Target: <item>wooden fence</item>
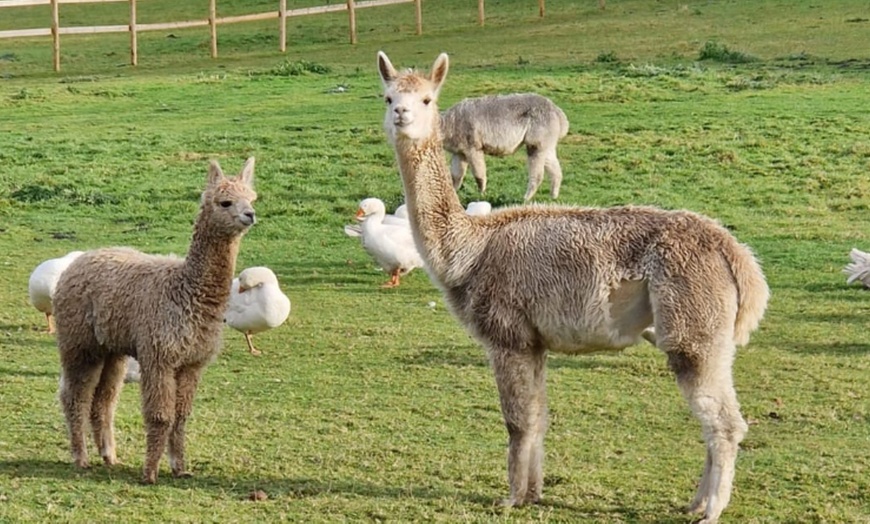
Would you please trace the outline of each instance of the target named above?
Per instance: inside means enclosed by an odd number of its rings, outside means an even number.
[[[137,24],[137,0],[7,0],[0,3],[0,8],[46,5],[51,5],[52,24],[50,28],[46,28],[0,31],[0,39],[39,36],[51,36],[53,41],[53,66],[55,71],[60,71],[60,34],[86,34],[130,32],[131,65],[138,65],[138,32],[209,26],[210,32],[210,48],[212,58],[217,57],[217,25],[262,20],[279,19],[279,47],[281,52],[286,52],[286,18],[348,10],[350,40],[351,44],[357,43],[356,24],[356,9],[415,2],[416,24],[416,34],[422,34],[422,17],[421,0],[364,0],[359,2],[348,0],[344,3],[287,10],[285,0],[279,0],[278,10],[268,12],[220,18],[216,17],[216,0],[209,0],[208,18],[201,20],[144,24]],[[59,27],[59,4],[106,3],[111,2],[129,2],[130,6],[129,25],[120,25]]]

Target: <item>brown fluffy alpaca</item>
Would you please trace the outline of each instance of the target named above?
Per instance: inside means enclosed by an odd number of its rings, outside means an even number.
[[[693,412],[700,419],[708,453],[697,493],[688,510],[704,512],[703,523],[714,523],[729,502],[738,445],[747,430],[734,390],[731,370],[736,346],[745,344],[763,316],[769,294],[765,279],[750,250],[714,221],[687,211],[666,211],[650,207],[583,208],[563,207],[515,207],[472,218],[465,214],[454,191],[444,159],[436,100],[449,67],[446,53],[439,56],[428,75],[409,70],[398,73],[385,54],[378,53],[378,67],[384,87],[387,106],[384,125],[396,153],[415,239],[434,283],[440,287],[453,314],[486,348],[493,368],[509,438],[508,467],[511,506],[539,502],[543,485],[543,442],[547,424],[545,362],[546,350],[574,353],[623,348],[639,342],[645,333],[664,353]]]
[[[194,395],[204,368],[217,354],[241,237],[255,221],[253,180],[254,158],[249,158],[238,177],[225,177],[216,161],[211,163],[187,258],[148,255],[129,248],[98,249],[81,255],[63,274],[57,286],[54,307],[62,372],[60,399],[67,423],[75,465],[87,468],[86,424],[89,419],[96,445],[106,465],[115,465],[114,413],[124,380],[126,355],[132,356],[140,362],[142,409],[147,436],[143,482],[156,483],[160,458],[168,441],[170,466],[174,477],[185,476],[185,424],[191,412]]]

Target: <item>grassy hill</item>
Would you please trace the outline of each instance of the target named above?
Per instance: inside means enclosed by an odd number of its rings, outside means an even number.
[[[207,28],[140,34],[140,66],[130,67],[128,35],[63,36],[61,73],[52,72],[50,38],[0,40],[0,494],[0,522],[38,521],[201,522],[327,521],[692,522],[678,510],[690,500],[704,459],[701,435],[658,351],[648,345],[584,357],[549,356],[550,429],[547,437],[544,503],[506,512],[491,504],[507,494],[503,429],[496,391],[484,352],[452,319],[423,271],[415,271],[394,291],[378,288],[385,279],[355,241],[342,234],[362,198],[377,195],[392,209],[403,199],[394,158],[381,129],[383,109],[374,53],[383,48],[396,65],[428,67],[439,51],[450,53],[451,70],[441,97],[442,108],[470,95],[535,90],[564,108],[572,128],[558,149],[565,176],[559,203],[602,206],[632,203],[691,209],[719,219],[761,258],[773,295],[766,319],[735,361],[736,388],[751,429],[739,455],[734,495],[723,522],[867,522],[870,504],[869,293],[846,285],[841,270],[853,245],[870,252],[870,114],[867,110],[869,11],[865,1],[733,2],[610,1],[603,12],[594,1],[550,1],[542,19],[533,0],[489,1],[483,29],[472,1],[423,2],[424,35],[415,36],[413,4],[358,11],[359,44],[348,45],[346,13],[295,18],[288,26],[288,53],[280,54],[275,21],[220,26],[218,59],[209,59]],[[209,158],[217,158],[227,172],[236,172],[248,155],[257,157],[258,223],[244,239],[237,267],[271,266],[294,304],[286,325],[255,337],[264,355],[251,358],[240,334],[227,329],[223,352],[204,375],[188,430],[188,456],[195,478],[174,481],[164,463],[158,486],[139,486],[145,444],[136,384],[125,387],[117,417],[120,467],[77,471],[72,464],[57,398],[58,358],[41,314],[27,303],[27,275],[41,261],[73,250],[125,244],[152,253],[186,253]],[[519,204],[527,181],[524,154],[489,160],[488,200],[498,206]],[[128,6],[121,4],[61,5],[62,25],[124,24]],[[138,6],[141,23],[205,18],[208,4],[152,0]],[[48,6],[0,9],[0,30],[49,26]],[[220,17],[276,9],[278,2],[226,1],[217,5]],[[481,198],[468,179],[458,194],[464,203]],[[265,501],[247,500],[255,489],[269,495]],[[548,203],[546,181],[535,200]]]

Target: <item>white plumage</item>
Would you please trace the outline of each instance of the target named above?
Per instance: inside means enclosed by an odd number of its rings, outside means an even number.
[[[28,289],[30,302],[36,309],[45,314],[48,325],[48,333],[54,333],[53,312],[52,302],[58,280],[62,272],[79,256],[84,253],[81,251],[73,251],[62,257],[47,260],[39,264],[30,275]]]
[[[356,218],[362,220],[360,231],[363,248],[375,261],[382,269],[391,275],[390,280],[382,287],[394,287],[400,285],[400,276],[406,274],[416,268],[423,266],[423,261],[416,248],[408,220],[391,223],[385,221],[386,211],[382,200],[375,198],[368,198],[360,202]],[[353,226],[345,226],[345,233]]]
[[[842,271],[848,275],[846,284],[850,284],[856,281],[860,281],[866,288],[870,288],[870,254],[861,251],[857,249],[853,248],[850,253],[851,262]]]
[[[230,299],[225,317],[226,324],[243,333],[251,353],[257,356],[261,352],[254,348],[251,338],[252,335],[281,325],[288,318],[291,308],[291,303],[289,299],[281,290],[276,276],[271,270],[265,267],[253,267],[246,269],[240,273],[239,277],[233,280]]]
[[[492,210],[492,206],[489,202],[485,201],[475,201],[469,203],[466,208],[466,213],[471,216],[479,216],[486,215],[490,214]]]

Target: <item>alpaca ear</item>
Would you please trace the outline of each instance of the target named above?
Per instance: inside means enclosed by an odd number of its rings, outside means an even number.
[[[398,76],[396,69],[395,69],[387,56],[383,51],[379,51],[377,56],[379,73],[383,84],[385,86],[392,81]]]
[[[441,53],[436,59],[432,67],[430,75],[430,80],[435,86],[435,91],[436,95],[439,93],[447,74],[449,67],[449,61],[447,53]]]
[[[246,161],[238,178],[240,180],[244,183],[249,186],[253,185],[254,172],[255,158],[250,156]]]
[[[224,175],[219,164],[217,160],[212,160],[209,165],[208,175],[207,182],[209,186],[216,186],[221,179],[224,178]]]

